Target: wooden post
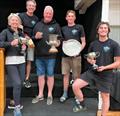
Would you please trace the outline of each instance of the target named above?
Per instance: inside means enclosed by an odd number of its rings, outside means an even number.
[[[6,101],[5,97],[6,98],[5,84],[5,80],[4,71],[4,49],[2,48],[0,48],[0,116],[4,116],[4,112]]]

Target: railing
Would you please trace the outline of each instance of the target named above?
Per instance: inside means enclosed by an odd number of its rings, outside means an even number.
[[[0,48],[0,116],[4,116],[4,111],[6,102],[6,98],[5,100],[6,97],[5,86],[5,78],[4,74],[5,76],[4,71],[4,49],[2,48]]]

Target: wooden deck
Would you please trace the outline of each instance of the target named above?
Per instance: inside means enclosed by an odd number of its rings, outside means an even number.
[[[120,111],[109,111],[107,114],[107,116],[120,116]],[[101,111],[100,110],[97,112],[97,116],[101,116]]]

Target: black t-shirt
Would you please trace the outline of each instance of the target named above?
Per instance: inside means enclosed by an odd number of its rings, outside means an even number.
[[[100,66],[105,66],[110,64],[114,62],[114,57],[119,56],[120,56],[120,47],[118,43],[111,39],[106,40],[105,42],[101,42],[98,40],[93,41],[90,45],[88,51],[89,52],[100,52],[100,54],[98,58],[97,56],[96,63],[99,67]],[[104,71],[96,73],[100,76],[104,76],[111,75],[112,71],[113,70],[106,70]]]
[[[85,35],[84,29],[82,25],[77,24],[73,26],[66,26],[62,27],[62,32],[64,40],[63,38],[64,41],[71,39],[74,39],[80,42],[81,42],[81,37],[84,37]],[[69,57],[63,53],[62,56],[65,57]]]
[[[23,27],[24,29],[24,34],[25,32],[28,36],[32,37],[32,35],[33,29],[36,24],[38,21],[38,17],[34,15],[32,16],[28,16],[26,13],[26,12],[22,13],[19,13],[20,19],[21,17]]]
[[[65,26],[62,28],[62,32],[63,34],[64,40],[75,39],[79,41],[79,43],[80,41],[81,43],[80,38],[85,36],[84,29],[82,25],[77,24],[73,26]]]

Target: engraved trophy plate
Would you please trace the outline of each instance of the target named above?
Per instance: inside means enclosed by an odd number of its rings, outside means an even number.
[[[63,52],[68,56],[72,57],[75,56],[79,55],[80,51],[81,53],[82,47],[79,41],[78,41],[74,39],[69,39],[71,40],[64,41],[62,47]]]

